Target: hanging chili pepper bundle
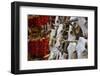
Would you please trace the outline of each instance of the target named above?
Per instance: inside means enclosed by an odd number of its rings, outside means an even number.
[[[28,22],[29,27],[35,26],[40,27],[45,26],[43,25],[47,24],[48,21],[49,23],[49,16],[37,16],[39,17],[34,17],[29,19]]]
[[[37,37],[39,36],[36,37],[35,33],[36,34],[40,35],[37,33],[41,33],[40,30],[41,32],[40,27],[42,30],[42,26],[46,26],[46,25],[49,21],[49,16],[39,16],[35,17],[32,17],[28,19],[28,25],[30,29],[31,27],[32,36],[35,36],[35,37],[32,38],[30,35],[31,38],[28,43],[28,51],[33,59],[36,58],[44,59],[42,58],[47,55],[48,53],[49,55],[49,38],[45,37],[47,36],[39,38]]]
[[[46,55],[49,53],[49,39],[48,38],[44,38],[44,39],[35,40],[31,41],[28,42],[28,50],[32,57],[35,58],[41,58],[41,59]]]

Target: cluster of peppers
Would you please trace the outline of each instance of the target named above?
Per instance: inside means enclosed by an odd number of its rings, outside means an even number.
[[[38,27],[41,27],[45,25],[49,20],[49,16],[37,16],[39,17],[34,17],[29,19],[28,22],[29,27],[33,26],[34,25]]]
[[[28,46],[28,50],[33,58],[40,58],[41,59],[49,53],[49,39],[48,38],[44,38],[44,39],[35,40],[31,41],[29,41]]]
[[[43,37],[39,39],[36,39],[35,41],[35,39],[28,41],[28,52],[33,59],[36,58],[44,59],[42,58],[47,55],[48,53],[49,55],[49,38],[47,37]],[[37,17],[34,17],[30,19],[28,19],[28,27],[33,28],[34,28],[34,26],[39,28],[36,29],[41,28],[43,27],[41,26],[45,26],[49,20],[49,17],[47,16],[41,16]]]

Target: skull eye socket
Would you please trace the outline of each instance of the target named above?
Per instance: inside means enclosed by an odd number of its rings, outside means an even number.
[[[70,34],[73,34],[73,31],[70,31]]]
[[[58,19],[57,22],[58,23],[59,23]]]

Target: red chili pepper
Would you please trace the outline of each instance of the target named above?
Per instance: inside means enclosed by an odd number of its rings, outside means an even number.
[[[48,54],[49,52],[49,39],[46,38],[42,40],[36,40],[28,42],[28,51],[31,55],[32,56],[34,57],[41,58]]]
[[[36,26],[41,27],[45,25],[45,23],[46,25],[48,21],[49,23],[49,16],[41,16],[37,17],[33,17],[32,19],[28,19],[28,23],[29,27],[34,26],[32,25]]]

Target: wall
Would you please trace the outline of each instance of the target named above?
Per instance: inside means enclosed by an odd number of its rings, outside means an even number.
[[[10,41],[11,42],[10,38],[11,34],[10,35],[11,25],[11,14],[10,16],[11,12],[11,8],[10,3],[14,1],[15,0],[1,0],[0,3],[0,76],[14,76],[14,75],[10,73],[10,56],[11,51],[10,49],[11,45]],[[100,12],[100,0],[20,0],[23,1],[38,2],[52,3],[67,4],[82,5],[98,6],[99,14]],[[47,73],[34,74],[35,75],[33,76],[56,76],[54,75],[59,76],[73,76],[77,75],[75,76],[81,76],[79,75],[84,76],[89,76],[87,75],[91,76],[92,75],[99,76],[100,72],[100,68],[97,70],[91,70],[79,71],[63,72]],[[27,74],[24,76],[29,76],[33,75],[33,74]],[[100,13],[98,16],[98,20],[100,20]],[[100,42],[100,34],[98,37],[99,40],[97,41]],[[98,58],[100,58],[100,51],[98,52],[99,54]],[[99,68],[100,66],[100,59],[99,61]],[[97,27],[100,28],[100,26]],[[99,23],[98,26],[100,23],[100,21]],[[22,74],[21,76],[23,76]],[[100,33],[100,30],[99,31]],[[99,48],[98,49],[99,51]]]

